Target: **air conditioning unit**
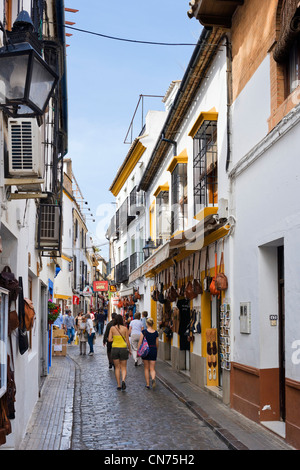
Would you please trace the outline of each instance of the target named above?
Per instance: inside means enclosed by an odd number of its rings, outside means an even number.
[[[41,132],[36,120],[31,118],[20,118],[16,119],[8,119],[8,148],[9,172],[10,176],[19,177],[35,177],[42,178],[44,175],[44,159],[42,151],[41,136]]]
[[[61,228],[61,222],[60,218],[61,210],[60,206],[47,204],[40,204],[38,214],[38,227],[37,248],[47,251],[52,250],[60,250]]]

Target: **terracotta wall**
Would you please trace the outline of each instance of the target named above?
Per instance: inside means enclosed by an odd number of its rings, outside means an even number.
[[[240,364],[232,363],[231,368],[230,391],[230,406],[234,409],[255,422],[270,421],[276,421],[280,420],[279,396],[279,369],[258,369]],[[286,441],[296,449],[300,449],[300,383],[286,378]]]
[[[258,0],[245,0],[244,5],[237,9],[233,18],[231,31],[232,37],[233,73],[233,100],[235,100],[267,55],[270,48],[274,42],[276,35],[276,15],[278,0],[270,0],[266,1]]]

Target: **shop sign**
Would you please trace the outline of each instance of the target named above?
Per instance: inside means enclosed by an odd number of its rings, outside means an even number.
[[[91,295],[93,294],[93,290],[90,286],[86,286],[83,291],[83,295]]]
[[[108,281],[94,281],[93,286],[94,293],[95,292],[104,291],[108,291]]]
[[[155,254],[153,255],[141,266],[143,275],[150,271],[152,269],[153,269],[166,260],[169,256],[169,245],[167,242],[161,249],[157,250]]]
[[[74,295],[73,298],[73,305],[79,305],[80,299],[79,297]]]
[[[116,292],[117,290],[116,286],[114,285],[110,285],[109,287],[109,291],[112,292]]]

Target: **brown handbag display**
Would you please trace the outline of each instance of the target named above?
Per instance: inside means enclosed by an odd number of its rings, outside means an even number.
[[[17,329],[19,325],[19,321],[18,314],[16,310],[12,310],[14,311],[10,311],[8,315],[8,335],[11,335],[12,332]]]
[[[186,299],[191,300],[192,300],[197,297],[197,295],[194,291],[193,288],[193,284],[191,280],[190,279],[187,283],[185,290],[185,295]],[[190,270],[190,261],[188,261],[189,267],[189,272]],[[190,272],[189,273],[190,275]]]
[[[9,302],[16,301],[20,291],[20,288],[18,280],[16,279],[9,266],[5,266],[1,273],[0,274],[0,286],[8,290],[9,292]]]
[[[24,298],[24,302],[25,322],[25,326],[27,331],[29,331],[33,328],[35,317],[35,312],[33,304],[31,300],[26,298]]]
[[[201,251],[199,251],[199,256],[198,273],[198,278],[194,279],[193,284],[193,288],[194,292],[198,295],[200,294],[200,296],[203,292],[201,281],[201,269],[200,265],[201,261]],[[195,253],[194,255],[194,259],[195,261]],[[194,265],[194,261],[193,260],[193,263]]]
[[[207,246],[206,254],[205,271],[205,276],[203,282],[203,287],[205,292],[210,292],[210,285],[212,281],[212,277],[208,275],[209,263],[209,247]]]
[[[217,252],[215,252],[215,276],[214,276],[210,285],[210,292],[212,296],[218,296],[219,299],[220,297],[220,292],[217,288],[216,284],[217,268]]]
[[[224,273],[224,265],[223,250],[222,252],[220,262],[219,272],[216,276],[215,283],[216,289],[220,290],[218,291],[225,290],[228,288],[228,281],[226,276]]]
[[[136,292],[135,290],[134,296],[136,300],[140,300],[141,298],[141,296],[139,292],[139,287],[137,287]]]

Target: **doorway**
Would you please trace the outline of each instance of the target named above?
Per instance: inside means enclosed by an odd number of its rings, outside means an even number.
[[[285,407],[285,306],[284,308],[285,303],[284,274],[284,246],[280,246],[277,250],[278,258],[278,299],[279,303],[278,308],[278,325],[279,347],[279,389],[280,411],[280,420],[285,421],[286,414]]]

